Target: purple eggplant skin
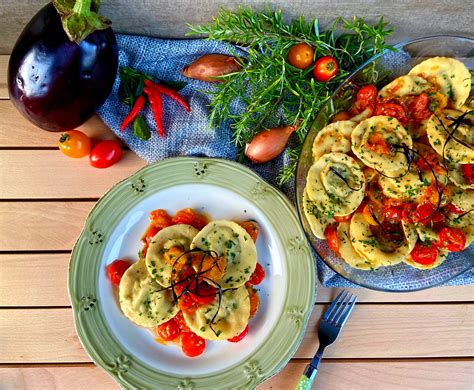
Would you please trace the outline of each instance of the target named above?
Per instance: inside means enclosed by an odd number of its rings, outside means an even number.
[[[79,44],[70,41],[63,29],[60,17],[51,2],[40,10],[24,29],[17,41],[11,55],[8,68],[8,86],[10,98],[18,110],[29,120],[39,127],[49,131],[64,131],[76,128],[90,118],[104,102],[112,90],[118,67],[118,50],[115,35],[110,27],[104,30],[95,31]]]

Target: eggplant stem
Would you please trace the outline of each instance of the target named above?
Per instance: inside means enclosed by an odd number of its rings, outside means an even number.
[[[86,15],[90,14],[91,10],[92,0],[76,0],[74,6],[73,11],[78,14],[82,15]]]

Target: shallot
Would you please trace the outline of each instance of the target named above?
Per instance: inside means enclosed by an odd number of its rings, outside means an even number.
[[[255,163],[265,163],[277,157],[284,149],[292,133],[297,130],[297,125],[292,125],[284,127],[274,128],[261,132],[254,137],[251,142],[246,145],[245,152],[246,157]]]
[[[191,64],[182,69],[182,73],[185,77],[210,82],[221,82],[217,77],[225,75],[241,70],[241,66],[234,57],[221,54],[206,54],[195,61]]]

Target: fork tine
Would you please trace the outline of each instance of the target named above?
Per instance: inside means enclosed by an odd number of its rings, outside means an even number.
[[[344,299],[340,301],[337,310],[333,312],[328,321],[330,324],[335,325],[342,312],[345,310],[346,306],[352,295],[348,291],[346,295],[345,293]]]
[[[338,306],[338,303],[342,302],[345,298],[345,296],[349,293],[345,290],[344,290],[340,292],[336,298],[331,304],[325,313],[322,319],[326,321],[332,316]]]
[[[343,327],[350,314],[354,307],[357,300],[357,298],[355,295],[351,295],[351,297],[346,306],[343,313],[341,311],[341,316],[336,319],[335,323],[337,327]]]

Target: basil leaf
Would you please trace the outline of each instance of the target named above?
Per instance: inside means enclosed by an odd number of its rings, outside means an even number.
[[[150,139],[151,135],[151,133],[145,121],[142,117],[138,115],[135,119],[133,125],[134,135],[141,139],[146,140]]]

